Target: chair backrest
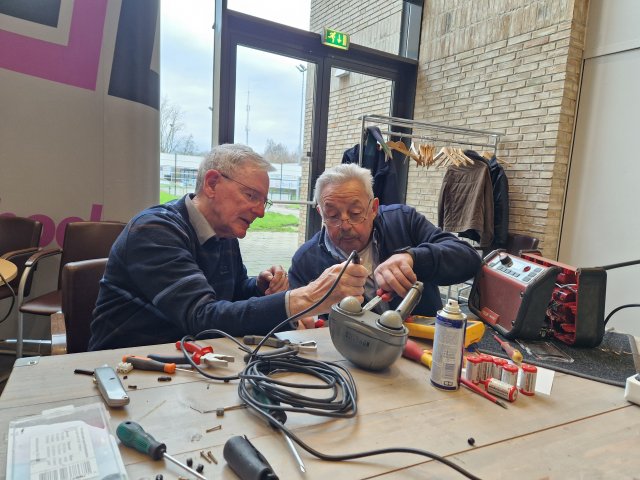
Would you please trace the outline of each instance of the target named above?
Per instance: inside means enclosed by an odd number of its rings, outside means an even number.
[[[42,229],[42,224],[38,221],[22,217],[14,217],[0,216],[0,256],[11,251],[20,250],[28,248],[38,247]]]
[[[95,306],[99,290],[99,283],[104,274],[107,258],[100,258],[67,263],[62,270],[62,311],[64,315],[65,321],[67,348],[67,353],[86,352],[90,337],[90,324],[92,317],[92,312]]]
[[[80,221],[67,224],[63,241],[62,252],[58,282],[58,288],[61,288],[62,274],[64,266],[70,262],[74,262],[91,259],[104,258],[108,257],[111,248],[116,239],[125,227],[124,223],[120,222],[100,221],[96,222],[90,221]]]
[[[533,250],[537,249],[539,243],[539,239],[531,236],[520,234],[512,233],[508,233],[508,237],[506,249],[508,253],[515,255],[520,256],[522,251]]]
[[[20,279],[24,270],[25,263],[31,255],[37,251],[39,245],[42,228],[41,222],[29,218],[17,217],[0,216],[0,257],[8,260],[15,264],[18,268],[17,274],[15,279],[9,283],[14,292],[18,289]],[[11,297],[11,291],[5,284],[0,287],[0,299]],[[28,296],[30,290],[31,282],[28,282],[25,287],[25,292]]]

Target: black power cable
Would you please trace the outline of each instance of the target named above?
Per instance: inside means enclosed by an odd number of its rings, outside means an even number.
[[[254,412],[266,419],[269,424],[281,431],[309,453],[325,461],[343,461],[391,453],[407,453],[419,455],[441,462],[472,480],[479,480],[479,478],[446,458],[425,450],[401,447],[394,447],[340,455],[328,455],[316,450],[304,442],[271,413],[291,412],[338,418],[351,418],[357,415],[357,388],[351,373],[343,366],[333,362],[324,362],[297,356],[296,350],[277,355],[257,355],[258,351],[270,336],[287,323],[301,317],[321,304],[336,287],[346,268],[357,256],[355,250],[349,257],[336,279],[325,295],[310,307],[288,318],[273,328],[253,350],[221,330],[213,329],[202,331],[194,337],[186,335],[181,341],[181,349],[193,367],[205,377],[221,381],[239,380],[238,395]],[[190,357],[184,346],[185,342],[213,335],[221,335],[235,342],[241,349],[249,354],[247,365],[241,373],[231,376],[214,376],[202,370]],[[307,375],[315,380],[310,383],[293,383],[279,379],[276,375],[283,372]],[[308,396],[300,392],[305,390],[324,391],[324,396]]]
[[[617,312],[623,309],[633,307],[640,307],[640,304],[626,304],[618,307],[611,311],[604,320],[604,321],[603,325],[606,326],[611,317]]]

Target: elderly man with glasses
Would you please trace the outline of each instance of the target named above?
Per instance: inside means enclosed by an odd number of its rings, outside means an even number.
[[[270,164],[248,147],[235,144],[216,146],[200,165],[196,182],[196,192],[165,204],[149,208],[134,216],[113,245],[101,284],[91,328],[90,350],[175,342],[187,334],[194,335],[209,329],[218,329],[235,336],[266,333],[287,318],[312,306],[327,292],[342,266],[331,266],[300,288],[289,290],[287,274],[281,266],[274,266],[260,273],[257,278],[249,278],[242,262],[238,239],[245,237],[248,228],[255,219],[263,216],[270,202],[268,198]],[[336,288],[330,296],[310,311],[311,315],[328,311],[332,304],[351,294],[362,299],[367,272],[362,265],[349,265]]]
[[[420,302],[413,311],[416,315],[433,316],[443,306],[438,286],[460,283],[474,276],[481,266],[481,257],[468,243],[435,226],[413,208],[406,205],[379,205],[379,199],[374,197],[372,185],[373,181],[370,171],[354,164],[343,164],[326,170],[317,180],[314,193],[318,211],[323,221],[323,228],[295,252],[289,272],[289,282],[292,287],[305,285],[331,266],[342,262],[355,249],[359,254],[362,263],[367,269],[368,275],[365,287],[365,298],[372,299],[379,289],[394,295],[390,303],[382,302],[373,310],[381,312],[389,308],[395,308],[414,283],[418,280],[424,283],[424,291]]]

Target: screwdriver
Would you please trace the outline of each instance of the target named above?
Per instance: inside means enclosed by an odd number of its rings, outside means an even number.
[[[177,370],[191,372],[193,371],[190,370],[178,368],[175,363],[163,363],[150,358],[131,355],[124,355],[122,359],[123,362],[130,363],[134,369],[153,371],[160,371],[165,373],[172,374]]]
[[[130,421],[124,421],[119,424],[116,430],[117,436],[124,445],[134,449],[141,453],[146,454],[154,460],[158,460],[164,458],[181,467],[193,475],[202,480],[208,480],[204,476],[179,461],[173,457],[166,453],[166,445],[156,440],[141,427],[138,423]]]
[[[523,356],[521,352],[513,347],[506,341],[502,341],[498,336],[494,334],[493,336],[495,340],[499,343],[501,347],[507,354],[511,360],[518,365],[522,363],[523,359]]]
[[[284,438],[290,450],[297,462],[301,471],[306,474],[306,468],[293,442],[285,432],[281,429],[280,429],[270,421],[271,427],[280,431]],[[279,403],[272,400],[262,391],[257,389],[253,389],[256,400],[260,403],[271,406],[275,405],[279,405]],[[287,419],[287,416],[285,411],[273,408],[267,409],[260,407],[277,420],[283,426]]]
[[[380,288],[376,291],[376,296],[367,303],[363,308],[363,310],[371,310],[377,306],[381,301],[388,302],[394,297],[393,293],[384,290]]]
[[[402,356],[423,364],[431,370],[432,362],[432,355],[429,350],[425,350],[420,347],[416,342],[408,338],[403,351]]]

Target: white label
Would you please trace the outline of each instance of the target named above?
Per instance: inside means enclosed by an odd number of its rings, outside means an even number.
[[[64,424],[59,424],[56,429],[30,438],[30,480],[82,480],[96,478],[99,473],[98,467],[88,425],[83,422],[71,422]]]

